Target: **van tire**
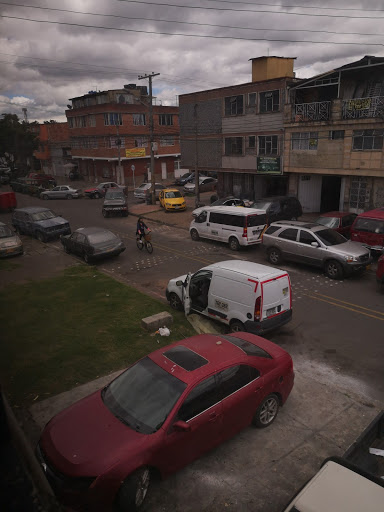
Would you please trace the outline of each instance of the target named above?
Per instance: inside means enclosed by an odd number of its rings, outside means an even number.
[[[267,253],[269,262],[275,265],[277,265],[281,263],[282,259],[281,252],[278,248],[273,247],[269,249],[268,249]]]
[[[199,241],[200,237],[198,231],[196,229],[192,229],[190,233],[190,235],[193,241]]]
[[[262,402],[257,409],[252,421],[252,424],[258,428],[265,428],[271,425],[276,418],[278,414],[280,404],[279,399],[277,395],[273,393],[267,396]]]
[[[240,250],[239,249],[240,245],[238,241],[235,237],[230,237],[229,242],[229,248],[234,251]]]
[[[327,276],[331,279],[340,279],[343,277],[344,273],[342,265],[337,261],[335,260],[328,260],[325,264],[325,272]]]
[[[237,320],[235,320],[230,323],[230,332],[245,332],[246,330],[244,325],[241,321]]]
[[[169,302],[172,309],[180,311],[183,311],[184,309],[183,305],[179,297],[176,293],[171,293],[169,297]]]

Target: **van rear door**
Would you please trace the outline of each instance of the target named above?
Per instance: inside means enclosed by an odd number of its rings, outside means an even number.
[[[287,310],[291,309],[291,289],[290,280],[288,274],[285,273],[272,279],[261,282],[262,292],[262,305],[261,320],[264,320],[280,314]]]
[[[246,217],[247,236],[248,242],[252,243],[261,242],[262,235],[267,227],[267,222],[266,213],[264,214],[251,214]]]

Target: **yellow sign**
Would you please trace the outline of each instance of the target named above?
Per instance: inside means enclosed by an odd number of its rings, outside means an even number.
[[[146,153],[145,148],[136,148],[132,149],[127,149],[125,150],[126,156],[127,158],[132,157],[142,157],[146,156]]]
[[[348,106],[348,110],[355,110],[366,109],[370,108],[371,104],[371,98],[358,98],[360,99],[355,99],[349,100]]]

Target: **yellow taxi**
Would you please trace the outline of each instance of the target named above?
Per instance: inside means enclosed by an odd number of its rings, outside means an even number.
[[[184,197],[178,189],[174,188],[167,188],[169,189],[164,189],[160,191],[159,198],[160,204],[166,211],[170,211],[185,210],[186,208],[186,202]]]

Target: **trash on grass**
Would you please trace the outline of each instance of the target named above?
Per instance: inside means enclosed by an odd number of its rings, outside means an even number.
[[[162,336],[168,336],[170,335],[170,331],[167,327],[163,326],[165,327],[160,327],[158,331],[156,332]]]

